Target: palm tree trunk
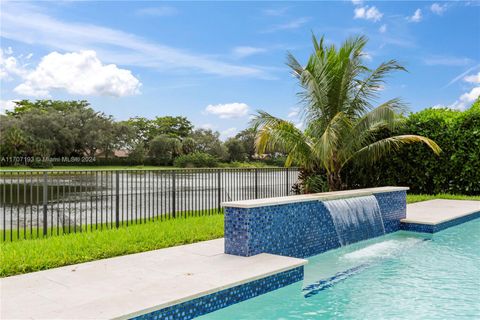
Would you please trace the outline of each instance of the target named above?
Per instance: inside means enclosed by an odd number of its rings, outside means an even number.
[[[339,171],[337,172],[331,172],[327,174],[329,189],[331,191],[335,191],[342,190],[342,179]]]

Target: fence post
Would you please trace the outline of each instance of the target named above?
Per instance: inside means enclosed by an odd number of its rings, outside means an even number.
[[[217,198],[218,212],[222,211],[221,210],[221,169],[218,169],[217,172],[217,187],[218,185],[217,194]]]
[[[116,173],[116,177],[115,194],[116,194],[115,201],[115,214],[116,224],[116,228],[119,228],[120,223],[119,218],[120,214],[119,209],[119,172],[117,169]]]
[[[47,224],[48,202],[48,173],[44,171],[43,188],[42,187],[43,195],[43,202],[42,200],[43,208],[43,235],[47,237],[47,230],[48,222]]]
[[[254,186],[255,194],[255,199],[258,199],[258,169],[255,169],[254,173],[256,174],[254,174],[255,180],[255,188]]]
[[[176,216],[176,177],[174,169],[172,172],[172,213],[174,219]]]
[[[288,167],[284,169],[286,169],[286,196],[290,195],[289,194],[290,189],[289,186],[289,169]]]

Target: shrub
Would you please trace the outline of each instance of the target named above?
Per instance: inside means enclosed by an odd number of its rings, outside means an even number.
[[[449,109],[427,109],[410,115],[406,120],[406,127],[394,134],[404,134],[408,133],[426,136],[434,140],[442,149],[442,153],[437,157],[423,146],[419,145],[407,146],[396,154],[386,158],[368,168],[350,167],[344,172],[345,178],[349,188],[355,188],[388,185],[402,185],[409,186],[412,192],[428,194],[447,193],[480,195],[480,105],[478,101],[470,108],[463,112]]]
[[[218,160],[214,157],[206,153],[198,152],[180,156],[175,159],[174,164],[177,167],[189,168],[194,167],[216,167],[218,164]]]

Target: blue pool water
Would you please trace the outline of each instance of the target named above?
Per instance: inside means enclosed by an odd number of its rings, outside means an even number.
[[[304,281],[234,305],[206,315],[199,319],[345,319],[480,319],[480,218],[432,235],[406,232],[399,232],[350,245],[309,258],[309,263],[306,267]]]

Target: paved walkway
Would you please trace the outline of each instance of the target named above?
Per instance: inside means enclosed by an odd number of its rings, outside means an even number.
[[[0,279],[0,319],[101,319],[126,318],[161,308],[283,271],[305,264],[306,260],[266,254],[262,254],[248,258],[223,254],[224,246],[222,239],[221,239],[96,261]]]
[[[419,202],[407,205],[407,214],[406,218],[401,220],[403,222],[410,223],[434,225],[439,224],[465,216],[480,211],[480,201],[454,200],[436,199],[434,200]]]

